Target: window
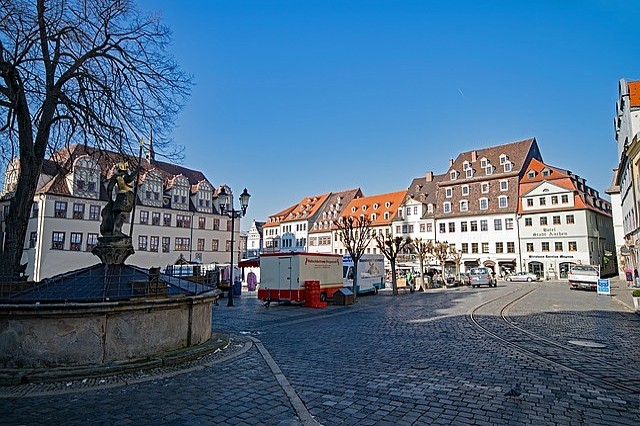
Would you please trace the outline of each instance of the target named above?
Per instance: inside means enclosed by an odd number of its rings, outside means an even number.
[[[63,232],[53,232],[52,235],[52,249],[55,250],[64,250],[65,237],[65,233]]]
[[[529,171],[528,173],[528,177],[531,178],[535,178],[536,174],[536,172],[534,171]]]
[[[409,216],[410,216],[412,211],[411,207],[406,207],[406,215]],[[364,208],[367,206],[363,206],[363,210],[367,210]]]
[[[70,250],[75,251],[80,251],[82,246],[82,238],[83,234],[81,233],[72,232],[70,236]]]
[[[172,219],[172,215],[169,213],[164,213],[163,218],[163,225],[166,226],[171,226]]]
[[[566,224],[573,224],[575,223],[575,219],[573,214],[569,214],[571,215],[566,215]]]
[[[188,251],[190,247],[190,240],[189,238],[181,237],[175,237],[175,250],[178,251]]]
[[[446,188],[445,190],[445,194],[446,198],[451,198],[452,196],[452,188]]]
[[[454,233],[455,231],[455,222],[449,222],[448,225],[448,229],[450,233]]]
[[[197,241],[197,251],[204,251],[205,247],[205,239],[203,238],[199,238]]]
[[[504,172],[510,172],[512,169],[512,163],[508,162],[507,161],[504,165]]]
[[[515,243],[513,242],[507,242],[507,253],[515,253]]]
[[[418,206],[414,206],[413,209],[413,213],[414,215],[418,215]]]
[[[161,225],[160,224],[160,213],[158,212],[152,212],[151,218],[152,220],[152,225],[157,226]]]
[[[552,195],[554,196],[551,196],[551,204],[553,205],[558,204],[558,197],[556,195]]]
[[[526,243],[526,251],[529,252],[533,252],[534,250],[534,244],[532,243]]]
[[[74,203],[73,208],[73,219],[77,219],[84,220],[84,217],[85,205],[83,204]]]
[[[456,180],[457,176],[457,172],[455,171],[451,171],[450,174],[450,179],[452,180]]]
[[[496,242],[495,245],[495,252],[498,253],[503,253],[504,247],[502,242]]]
[[[472,243],[471,245],[472,249],[472,253],[477,254],[478,252],[478,243]]]
[[[191,226],[191,217],[186,215],[178,215],[177,213],[176,218],[176,227],[183,228],[190,228]]]
[[[149,212],[147,211],[141,210],[140,213],[140,218],[139,223],[142,224],[148,224],[149,218]]]
[[[149,251],[154,252],[158,252],[159,242],[159,237],[157,236],[151,236],[150,239],[150,244]]]
[[[488,209],[488,199],[486,198],[482,198],[479,200],[480,208],[481,210],[485,210]]]
[[[568,249],[570,252],[574,252],[577,251],[577,242],[573,241],[569,241],[571,242],[568,242]]]
[[[532,219],[531,217],[527,217],[526,219],[525,217],[525,226],[528,227],[532,226]]]
[[[426,232],[433,232],[433,224],[431,223],[427,223],[426,226]]]
[[[30,233],[29,244],[29,248],[35,248],[37,241],[37,232],[32,232]]]
[[[138,250],[143,251],[147,251],[148,241],[148,237],[146,236],[139,236],[138,239]]]
[[[502,230],[502,219],[494,219],[494,230],[498,231]]]
[[[544,197],[539,197],[539,205],[541,206],[545,206],[546,204],[546,198]]]
[[[461,190],[463,196],[468,196],[469,194],[469,185],[463,185],[461,189]]]
[[[547,217],[540,217],[540,225],[542,226],[546,226],[548,224]]]
[[[227,223],[226,229],[227,231],[231,231],[232,225],[232,220],[228,220]],[[292,229],[288,230],[291,231],[291,230]]]
[[[66,218],[67,204],[66,202],[60,201],[56,201],[54,207],[54,217],[59,218]]]
[[[32,209],[32,213],[31,217],[33,218],[36,218],[38,215],[39,209],[39,205],[37,201],[34,201],[33,204]]]
[[[554,225],[560,225],[561,223],[561,218],[558,214],[557,216],[553,216],[552,220]]]
[[[420,232],[425,232],[426,228],[424,223],[420,223],[419,226]]]
[[[500,162],[501,165],[505,164],[507,160],[507,156],[505,154],[501,154],[499,158]]]
[[[485,169],[485,174],[488,175],[492,175],[494,170],[493,166],[491,165],[487,165],[487,167]]]
[[[467,252],[468,254],[468,243],[462,243],[461,245],[461,249],[462,253],[466,254]]]
[[[481,183],[481,192],[484,193],[488,193],[489,191],[489,183],[483,182],[485,183]]]
[[[505,229],[508,230],[513,230],[514,226],[514,222],[513,218],[505,218]]]
[[[201,229],[206,229],[206,217],[199,217],[198,220],[198,228]],[[202,252],[204,250],[203,248]]]
[[[483,242],[482,245],[482,253],[485,254],[489,253],[489,243],[487,242]]]
[[[482,158],[484,159],[481,159],[480,164],[481,168],[486,168],[488,164],[488,162],[486,158]]]
[[[488,220],[480,220],[480,230],[483,231],[488,231]]]
[[[444,223],[440,223],[439,226],[439,232],[442,233],[446,233],[446,224]]]
[[[219,240],[217,239],[212,239],[212,251],[216,252],[219,251]]]
[[[533,204],[534,202],[532,198],[528,198],[526,201],[527,203],[527,207],[533,207]]]
[[[549,242],[543,242],[541,243],[542,249],[543,252],[548,252],[549,250]]]
[[[451,203],[449,202],[444,202],[443,205],[443,209],[444,213],[451,213]]]
[[[90,205],[89,212],[89,220],[100,220],[100,206],[96,205]]]
[[[91,252],[93,249],[97,244],[98,234],[96,233],[88,233],[87,237],[86,250],[86,251]]]
[[[168,253],[170,250],[170,237],[162,237],[162,252],[164,253]]]
[[[231,250],[231,242],[230,240],[226,240],[225,251],[230,252]],[[288,243],[288,247],[291,247],[292,245],[292,241],[290,240],[283,240]]]
[[[384,212],[383,216],[384,218],[384,220],[389,220],[390,217],[390,213],[388,212]]]
[[[561,201],[563,204],[567,204],[569,201],[568,194],[564,194],[562,195],[561,196]]]
[[[405,223],[405,225],[402,225],[401,229],[403,230],[401,231],[404,235],[405,234],[408,232],[408,227]]]
[[[499,199],[499,208],[504,208],[508,207],[508,197],[506,196],[500,196]]]
[[[500,181],[500,190],[503,191],[507,191],[508,189],[508,181],[504,180],[502,181]]]
[[[401,229],[402,228],[401,225],[396,225],[396,234],[400,234],[402,232]]]
[[[468,178],[474,177],[473,176],[473,170],[472,168],[468,168],[465,172],[465,176]]]
[[[472,232],[476,232],[478,229],[477,225],[477,221],[476,220],[472,220],[471,222],[470,220],[470,228]]]
[[[468,230],[468,225],[466,221],[463,221],[460,223],[461,227],[461,232],[467,232]]]
[[[468,201],[466,200],[461,200],[459,204],[461,212],[468,211]]]
[[[561,242],[555,242],[555,251],[558,252],[562,252],[563,250],[563,243]]]

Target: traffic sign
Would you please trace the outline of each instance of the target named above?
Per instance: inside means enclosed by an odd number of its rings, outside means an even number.
[[[598,279],[597,288],[597,294],[611,295],[610,294],[610,280],[608,279]]]

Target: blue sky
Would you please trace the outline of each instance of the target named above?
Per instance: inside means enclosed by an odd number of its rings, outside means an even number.
[[[640,79],[640,58],[637,47],[640,6],[632,1],[578,0],[498,1],[266,0],[162,1],[140,0],[141,10],[159,12],[174,34],[171,51],[184,70],[193,75],[195,84],[190,100],[180,116],[172,137],[186,148],[185,166],[203,171],[214,185],[229,184],[238,196],[245,186],[253,196],[241,229],[248,229],[252,219],[262,220],[307,196],[361,187],[366,196],[401,190],[425,172],[446,173],[449,159],[463,151],[536,137],[545,162],[586,177],[588,184],[603,193],[610,183],[617,158],[612,122],[619,78]]]

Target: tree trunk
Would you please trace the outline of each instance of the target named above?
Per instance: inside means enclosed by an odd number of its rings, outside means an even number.
[[[395,259],[395,258],[390,260],[391,265],[392,281],[392,291],[393,295],[398,295],[397,281],[396,278]]]
[[[358,273],[358,267],[359,259],[354,259],[354,270],[353,268],[354,277],[352,286],[352,290],[355,303],[357,295]]]
[[[419,256],[420,272],[421,287],[423,291],[427,289],[426,288],[424,277],[424,260],[423,256]]]

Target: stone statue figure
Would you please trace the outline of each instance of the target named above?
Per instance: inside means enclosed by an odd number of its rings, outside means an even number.
[[[118,164],[114,173],[110,179],[107,188],[107,192],[110,198],[107,204],[103,209],[101,213],[102,219],[100,230],[102,236],[110,236],[123,237],[127,236],[122,231],[122,227],[133,207],[134,202],[133,183],[137,173],[128,173],[128,162],[122,162]],[[117,193],[113,199],[113,193],[115,187]]]

